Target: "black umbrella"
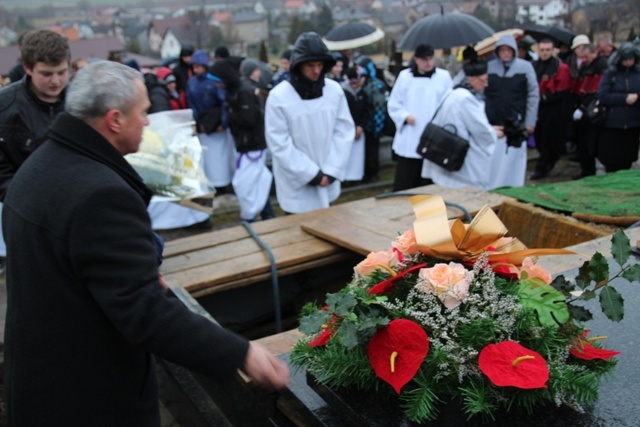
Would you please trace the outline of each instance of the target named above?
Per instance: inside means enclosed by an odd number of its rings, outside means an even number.
[[[336,51],[356,48],[368,45],[380,40],[384,37],[384,32],[376,27],[366,23],[353,21],[334,28],[322,39],[329,50]]]
[[[524,29],[525,34],[532,36],[537,41],[547,38],[552,40],[557,48],[562,44],[570,47],[575,36],[573,33],[566,29],[552,26],[547,26],[534,24],[529,27]]]
[[[414,50],[420,44],[428,44],[435,48],[445,49],[457,46],[462,46],[475,43],[492,35],[495,32],[488,25],[471,15],[462,13],[442,13],[427,16],[417,21],[409,28],[400,41],[398,45],[401,50]]]

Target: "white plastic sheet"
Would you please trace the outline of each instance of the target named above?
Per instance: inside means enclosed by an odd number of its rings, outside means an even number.
[[[202,169],[202,149],[197,136],[194,132],[194,122],[191,109],[160,112],[148,115],[150,124],[145,128],[141,145],[138,152],[125,156],[126,159],[140,175],[147,186],[154,191],[154,201],[184,201],[194,198],[211,198],[211,192]]]

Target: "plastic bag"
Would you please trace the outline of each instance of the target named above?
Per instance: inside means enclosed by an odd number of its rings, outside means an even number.
[[[202,169],[202,148],[194,131],[193,113],[190,109],[158,112],[148,116],[150,123],[144,130],[143,140],[137,153],[130,154],[125,157],[142,178],[146,185],[154,191],[154,200],[176,201],[189,198],[206,196],[209,192],[206,178]]]

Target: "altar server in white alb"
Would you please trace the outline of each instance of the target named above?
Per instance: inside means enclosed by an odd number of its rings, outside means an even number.
[[[491,125],[486,116],[484,103],[482,96],[488,83],[487,66],[486,62],[476,59],[472,59],[463,65],[464,77],[459,85],[446,95],[441,106],[433,120],[434,124],[441,126],[454,125],[458,135],[469,142],[469,149],[461,169],[457,171],[449,171],[425,159],[423,169],[436,184],[452,188],[458,188],[467,186],[487,190],[489,186],[490,170],[487,166],[490,162],[497,142],[497,137],[503,137],[502,127]]]
[[[395,124],[397,129],[392,145],[392,149],[396,156],[396,170],[393,187],[393,191],[399,191],[430,184],[430,180],[426,180],[421,177],[423,159],[417,152],[420,137],[427,124],[431,121],[433,115],[444,96],[453,86],[451,77],[448,71],[435,67],[434,50],[430,45],[421,44],[416,48],[411,66],[400,72],[391,92],[387,104],[388,112]]]
[[[305,32],[297,38],[291,57],[290,79],[279,84],[270,92],[266,105],[265,120],[267,146],[271,151],[277,199],[281,208],[287,213],[300,213],[328,207],[340,194],[340,183],[343,179],[355,132],[355,128],[343,90],[337,82],[325,78],[325,74],[333,67],[335,61],[318,35],[313,32]]]

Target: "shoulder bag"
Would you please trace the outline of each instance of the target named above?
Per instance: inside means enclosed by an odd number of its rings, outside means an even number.
[[[457,135],[457,129],[455,125],[451,124],[447,124],[440,126],[433,123],[433,121],[448,96],[443,100],[434,114],[431,121],[428,123],[421,136],[417,151],[422,157],[449,171],[456,171],[460,170],[464,162],[469,146],[469,142]]]

